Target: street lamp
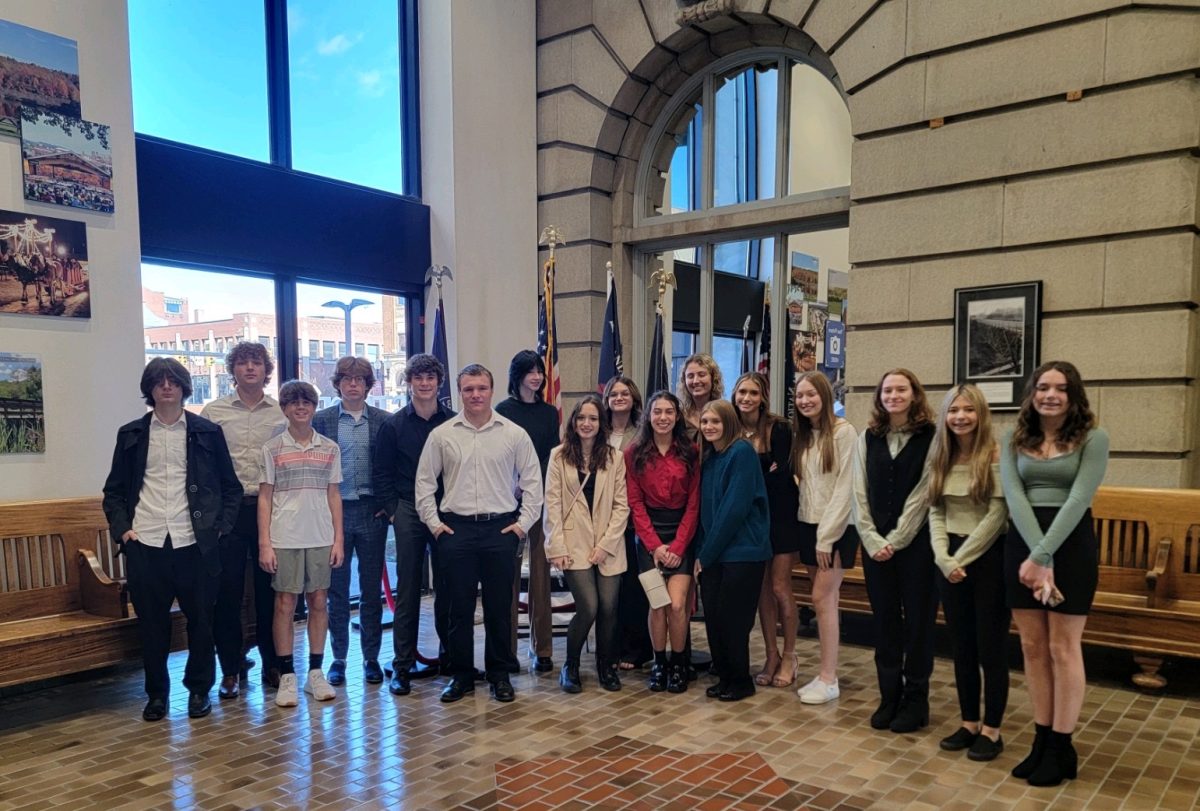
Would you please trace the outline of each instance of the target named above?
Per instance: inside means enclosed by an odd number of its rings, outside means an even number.
[[[354,308],[374,304],[371,301],[359,298],[354,298],[349,303],[333,300],[322,303],[322,307],[338,308],[344,310],[345,326],[345,335],[346,355],[353,355],[353,349],[351,325],[351,312]]]

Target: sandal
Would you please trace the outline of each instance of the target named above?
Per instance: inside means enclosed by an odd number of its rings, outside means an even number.
[[[619,669],[623,671],[630,671],[638,669],[639,665],[631,661],[621,660],[618,665]]]
[[[784,688],[789,687],[796,682],[798,667],[798,658],[795,653],[791,658],[793,665],[793,669],[790,678],[786,680],[779,676],[777,671],[770,681],[770,686],[778,688]],[[780,666],[782,668],[782,661]]]
[[[756,685],[761,686],[770,686],[773,682],[780,663],[771,669],[769,662],[764,664],[763,668],[759,673],[755,675],[753,680]]]

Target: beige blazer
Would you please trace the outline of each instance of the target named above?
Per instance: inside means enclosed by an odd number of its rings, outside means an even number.
[[[595,474],[594,509],[590,512],[579,482],[577,469],[565,462],[561,445],[552,450],[548,465],[544,507],[545,550],[548,558],[570,557],[567,569],[577,570],[590,568],[589,557],[595,547],[599,546],[609,553],[598,567],[601,575],[617,575],[627,570],[624,534],[629,514],[623,453],[615,452],[607,467]]]

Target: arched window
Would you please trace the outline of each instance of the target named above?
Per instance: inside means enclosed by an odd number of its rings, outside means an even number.
[[[635,312],[645,312],[645,319],[634,319],[636,345],[646,347],[653,321],[653,291],[646,290],[651,274],[660,267],[673,271],[679,286],[667,310],[674,384],[680,361],[693,351],[711,351],[721,367],[729,389],[744,367],[755,368],[763,337],[763,301],[769,294],[772,398],[774,409],[784,409],[796,371],[816,366],[826,371],[841,396],[844,354],[836,339],[847,320],[849,183],[852,136],[848,109],[828,62],[798,51],[757,47],[722,58],[690,78],[670,100],[649,132],[637,171],[633,225],[625,242],[634,248]]]

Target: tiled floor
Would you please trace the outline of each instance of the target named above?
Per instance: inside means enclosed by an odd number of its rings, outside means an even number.
[[[1008,749],[995,763],[979,764],[938,750],[937,740],[955,729],[957,712],[950,662],[938,659],[932,698],[932,726],[913,736],[872,731],[866,722],[877,701],[870,649],[848,645],[843,648],[842,699],[831,706],[804,707],[791,690],[766,689],[741,704],[722,704],[703,697],[704,680],[684,695],[650,694],[636,675],[619,694],[603,693],[585,666],[585,691],[576,697],[561,694],[553,674],[514,676],[518,699],[505,705],[489,700],[485,689],[452,706],[437,701],[442,679],[417,681],[412,696],[394,699],[383,687],[366,687],[353,662],[350,683],[332,703],[319,704],[304,696],[296,710],[279,710],[254,681],[238,701],[216,703],[211,717],[190,722],[181,686],[172,696],[170,718],[154,725],[141,722],[141,672],[131,669],[0,700],[0,811],[14,809],[491,808],[600,808],[1024,809],[1195,808],[1200,796],[1200,697],[1153,697],[1109,686],[1090,686],[1077,741],[1081,757],[1080,778],[1057,789],[1033,789],[1007,774],[1030,745],[1032,723],[1020,673],[1014,672],[1012,698],[1004,729]],[[801,683],[817,653],[814,638],[800,641]],[[184,659],[177,653],[171,662],[177,685]],[[556,639],[556,659],[561,661],[563,641]]]

